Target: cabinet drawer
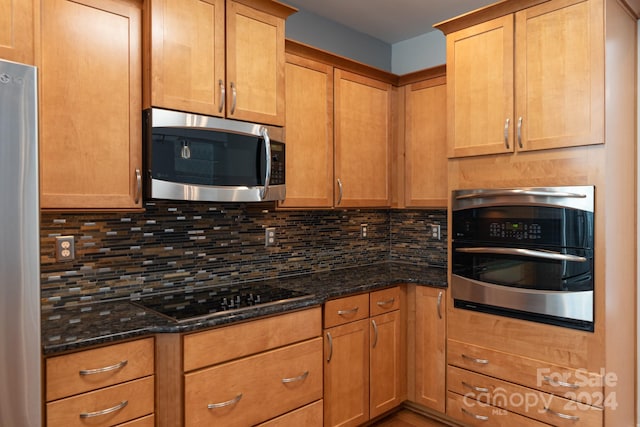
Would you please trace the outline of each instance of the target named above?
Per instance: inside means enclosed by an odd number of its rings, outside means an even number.
[[[447,392],[447,415],[463,423],[464,425],[485,427],[489,426],[494,427],[548,427],[548,425],[532,419],[505,410],[490,406],[467,397],[456,394],[452,392]]]
[[[111,426],[131,420],[153,413],[154,409],[154,376],[147,377],[48,403],[46,407],[48,427],[101,426]],[[85,418],[80,414],[89,414]],[[103,411],[102,416],[98,413]]]
[[[364,319],[369,317],[369,294],[367,293],[328,301],[325,303],[324,322],[324,327],[328,328],[354,321]]]
[[[313,403],[293,411],[274,419],[261,424],[257,427],[297,427],[301,426],[310,427],[323,427],[323,401],[320,400]]]
[[[153,374],[154,370],[154,342],[153,337],[141,340],[133,341],[50,358],[46,360],[46,400],[50,401],[97,389]]]
[[[502,379],[528,387],[570,398],[574,396],[578,397],[602,395],[603,391],[602,376],[585,371],[568,368],[513,354],[502,352],[449,339],[447,347],[447,363],[466,369]],[[580,400],[586,403],[591,403],[585,398]]]
[[[252,425],[280,415],[314,401],[322,398],[323,390],[322,338],[318,338],[212,367],[184,375],[185,401],[185,426],[192,427],[208,425],[241,426]]]
[[[121,424],[120,424],[116,427],[154,427],[155,425],[155,419],[154,415],[149,415],[144,417]]]
[[[211,330],[187,335],[184,338],[184,372],[220,363],[316,337],[322,335],[321,322],[321,307],[290,313]]]
[[[371,292],[369,300],[370,302],[370,316],[386,313],[390,311],[397,310],[400,308],[400,287],[392,287],[394,288],[384,289],[379,291]]]
[[[532,418],[560,427],[573,426],[577,423],[595,427],[603,425],[603,410],[598,408],[580,403],[547,393],[521,386],[473,372],[449,366],[447,379],[448,389],[469,399],[478,400],[509,411]]]

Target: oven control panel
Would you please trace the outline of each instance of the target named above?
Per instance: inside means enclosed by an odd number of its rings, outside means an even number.
[[[520,240],[536,240],[542,238],[542,226],[537,223],[529,223],[504,221],[506,222],[491,222],[489,225],[489,237],[494,238],[500,238]]]

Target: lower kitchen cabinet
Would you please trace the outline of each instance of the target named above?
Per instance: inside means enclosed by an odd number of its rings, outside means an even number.
[[[50,427],[97,426],[125,425],[139,427],[154,425],[154,338],[147,338],[48,358],[45,362],[46,425]]]
[[[492,425],[539,425],[600,427],[604,425],[604,408],[615,403],[615,392],[613,402],[606,399],[603,374],[583,368],[584,339],[590,333],[487,314],[455,309],[448,313],[458,321],[449,323],[447,343],[447,382],[448,398],[447,415],[457,420],[474,425],[486,425],[488,420]],[[505,424],[503,414],[508,414],[519,421]],[[574,340],[574,346],[568,346]]]
[[[399,405],[404,399],[402,379],[406,368],[404,362],[404,339],[402,338],[401,291],[399,286],[375,292],[337,299],[326,303],[325,309],[324,426],[357,426]]]
[[[445,412],[446,386],[445,380],[446,370],[446,291],[442,289],[422,286],[415,286],[415,313],[415,402],[429,408],[443,413]]]
[[[227,427],[264,424],[268,426],[321,425],[322,413],[317,418],[317,408],[322,406],[323,390],[323,345],[321,335],[321,309],[317,307],[186,334],[162,334],[158,336],[157,371],[158,382],[157,427],[200,426],[218,425]],[[300,420],[314,420],[309,423],[297,424]]]
[[[322,398],[322,338],[317,338],[201,370],[185,374],[184,379],[185,411],[185,426],[223,425],[228,427],[253,425],[285,413]]]

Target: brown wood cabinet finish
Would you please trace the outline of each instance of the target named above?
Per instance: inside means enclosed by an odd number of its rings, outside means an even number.
[[[31,1],[0,0],[0,8],[3,12],[0,16],[0,58],[15,62],[33,65],[34,61],[34,3]]]
[[[446,290],[421,286],[415,286],[415,394],[414,401],[424,406],[442,413],[445,413],[446,389],[446,309],[447,303]]]
[[[154,374],[154,341],[152,337],[146,339],[133,341],[47,358],[45,362],[46,378],[46,400],[50,401],[112,385]],[[106,367],[112,367],[112,369],[99,371]]]
[[[390,205],[390,182],[391,140],[392,131],[391,122],[391,106],[392,100],[391,85],[336,68],[334,75],[335,137],[335,174],[336,180],[335,207],[384,207]]]
[[[150,55],[147,61],[150,65],[150,75],[145,83],[150,84],[151,100],[146,100],[145,104],[181,111],[186,111],[216,116],[223,116],[225,112],[222,96],[226,86],[225,69],[225,0],[150,0],[147,36],[150,42]]]
[[[325,306],[324,426],[358,426],[400,405],[406,398],[406,349],[405,322],[401,287],[396,286],[378,291],[328,301]],[[339,311],[352,316],[349,320],[336,316]]]
[[[286,17],[295,10],[283,4],[266,0],[257,1],[191,0],[186,2],[173,0],[153,0],[151,4],[147,37],[151,52],[147,79],[150,85],[145,91],[145,107],[152,106],[281,126],[284,125],[285,82],[284,77],[284,26]]]
[[[153,375],[143,378],[47,403],[46,407],[48,427],[82,427],[88,424],[101,427],[111,426],[153,413],[154,407],[154,380]],[[99,414],[102,410],[105,414]]]
[[[369,420],[369,319],[363,319],[336,326],[325,330],[324,390],[324,423],[325,427],[334,426],[358,426]]]
[[[602,24],[602,3],[579,0],[554,0],[488,21],[447,35],[448,93],[448,124],[449,157],[455,157],[534,150],[604,143],[604,93]]]
[[[446,101],[446,76],[430,79],[405,86],[404,155],[404,172],[400,179],[404,179],[404,207],[446,207],[448,201],[446,184],[447,180]]]
[[[106,0],[54,0],[40,2],[39,11],[41,22],[36,63],[39,67],[40,181],[40,203],[42,208],[61,209],[129,209],[142,207],[141,168],[141,73],[142,69],[141,22],[141,5],[136,1]]]
[[[220,425],[231,426],[243,426],[256,424],[322,398],[322,339],[318,337],[314,339],[201,370],[185,374],[185,426]]]
[[[285,122],[286,136],[286,176],[287,182],[286,199],[278,205],[283,208],[296,207],[314,208],[332,207],[334,198],[333,169],[334,157],[333,134],[333,66],[294,55],[286,54],[286,118]]]
[[[591,185],[595,186],[594,329],[591,333],[450,308],[448,315],[448,339],[535,359],[564,367],[617,375],[617,380],[604,385],[604,396],[615,394],[617,407],[604,407],[604,426],[629,425],[635,421],[636,362],[634,358],[637,333],[634,321],[636,301],[628,296],[635,294],[637,270],[635,240],[628,237],[636,235],[636,198],[637,140],[636,94],[631,88],[637,84],[637,20],[621,0],[587,0],[583,2],[551,1],[542,3],[533,1],[500,2],[501,9],[525,5],[516,10],[503,10],[504,14],[513,14],[517,28],[519,16],[531,16],[526,25],[534,40],[543,40],[535,26],[547,19],[555,21],[550,29],[562,22],[571,25],[566,15],[569,11],[576,14],[575,24],[583,23],[557,46],[570,41],[574,34],[582,33],[582,40],[573,42],[577,51],[582,50],[582,43],[597,38],[589,50],[592,61],[582,62],[575,77],[584,82],[583,90],[600,109],[599,117],[594,117],[592,107],[577,116],[561,117],[569,130],[571,120],[584,120],[582,130],[590,134],[604,122],[604,138],[597,143],[591,144],[596,138],[581,139],[587,145],[575,146],[562,137],[555,140],[560,148],[523,151],[516,149],[516,154],[457,157],[449,159],[448,191],[463,188],[492,188],[570,185]],[[466,15],[461,21],[470,22],[486,16],[486,10],[475,14]],[[590,82],[598,75],[604,90],[595,91]],[[518,69],[518,55],[522,55],[516,40],[516,73]],[[557,103],[555,113],[562,115],[563,103]],[[528,90],[541,83],[533,81]],[[571,58],[578,52],[573,52],[565,57]],[[558,63],[549,67],[558,70]],[[454,82],[448,78],[448,88]],[[597,22],[590,23],[596,14]],[[528,124],[523,120],[523,131]],[[538,4],[525,12],[533,3]],[[550,12],[540,15],[543,10]]]
[[[141,418],[129,425],[146,426],[154,424],[155,395],[154,390],[154,338],[146,338],[127,342],[70,353],[45,359],[45,374],[46,422],[49,427],[85,426],[88,424],[98,426],[109,426]]]

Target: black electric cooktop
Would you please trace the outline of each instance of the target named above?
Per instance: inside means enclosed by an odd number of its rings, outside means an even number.
[[[186,291],[177,293],[152,295],[131,301],[133,303],[155,311],[178,322],[184,322],[207,318],[220,315],[226,315],[241,311],[272,305],[295,301],[314,297],[314,295],[292,290],[270,286],[265,284],[253,283],[240,285],[223,286],[201,290]]]

